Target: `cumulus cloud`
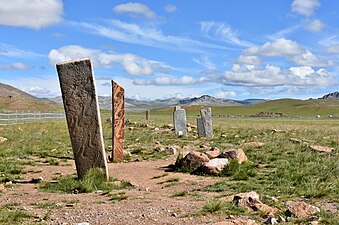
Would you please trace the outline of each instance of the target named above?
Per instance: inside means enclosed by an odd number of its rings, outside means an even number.
[[[25,64],[18,62],[17,63],[13,63],[8,65],[0,65],[0,70],[26,70],[31,69],[31,67]]]
[[[153,19],[157,17],[155,13],[147,6],[141,3],[135,2],[127,2],[129,3],[120,4],[114,7],[113,10],[116,13],[124,13],[135,16],[136,15],[140,15],[150,19]]]
[[[319,7],[320,6],[320,2],[317,0],[294,0],[291,5],[291,8],[292,12],[306,16],[310,16],[313,15],[315,9]]]
[[[125,53],[126,54],[110,53],[112,52],[107,53],[97,49],[91,49],[76,45],[68,45],[70,46],[65,46],[58,49],[53,49],[50,51],[48,56],[50,61],[50,64],[54,65],[57,63],[64,61],[81,58],[91,57],[95,67],[110,68],[118,64],[129,74],[134,75],[151,75],[154,71],[159,69],[163,71],[168,70],[163,63],[158,62],[149,60],[133,54]]]
[[[290,61],[292,61],[299,65],[308,66],[333,66],[334,64],[332,61],[318,58],[318,57],[308,50],[300,46],[297,42],[283,38],[280,38],[272,42],[268,42],[261,46],[255,46],[245,49],[242,54],[244,56],[253,56],[260,55],[270,57],[275,57],[280,56]]]
[[[282,85],[301,86],[327,86],[331,84],[333,78],[333,74],[322,68],[316,71],[310,67],[292,67],[286,70],[276,66],[268,65],[264,67],[260,67],[239,65],[234,65],[231,71],[225,71],[224,75],[219,78],[219,82],[225,85],[246,86],[253,87],[284,86]]]
[[[166,4],[165,10],[166,12],[171,13],[176,12],[177,9],[176,6],[172,4],[168,4],[167,6]]]
[[[37,97],[49,97],[53,96],[53,92],[51,90],[44,88],[43,88],[39,86],[32,86],[34,87],[30,87],[23,90],[28,93]]]
[[[232,28],[227,24],[219,22],[211,21],[204,21],[200,23],[200,25],[201,31],[204,35],[208,37],[208,38],[221,40],[233,45],[236,45],[244,47],[248,47],[252,45],[254,45],[253,44],[247,41],[243,40],[240,39],[237,32],[232,30]]]
[[[262,62],[261,58],[257,56],[253,55],[240,55],[236,61],[235,62],[235,63],[240,64],[257,65],[261,64]]]
[[[324,30],[325,26],[325,24],[320,21],[321,20],[316,19],[307,24],[305,28],[309,31],[314,32],[320,32]]]
[[[236,96],[236,93],[233,91],[222,91],[218,92],[212,95],[215,97],[218,98],[231,98]]]
[[[2,25],[18,27],[24,27],[36,29],[40,29],[46,27],[62,22],[63,10],[63,5],[61,0],[2,0],[0,6],[0,24]]]

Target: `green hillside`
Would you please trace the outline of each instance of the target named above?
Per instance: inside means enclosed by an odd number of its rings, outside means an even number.
[[[253,105],[235,106],[229,106],[211,107],[214,115],[254,115],[260,112],[269,112],[282,113],[288,116],[315,116],[319,115],[324,117],[325,116],[333,115],[339,116],[339,100],[308,100],[286,99],[279,99]],[[199,114],[199,110],[207,106],[187,106],[189,107],[184,107],[188,116],[194,116]],[[173,110],[173,108],[168,108],[166,109],[156,110],[152,111],[152,114],[157,115],[165,115],[171,113]]]

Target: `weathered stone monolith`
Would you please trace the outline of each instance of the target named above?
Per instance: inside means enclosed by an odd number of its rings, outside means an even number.
[[[103,169],[106,177],[108,180],[108,171],[102,132],[101,121],[97,96],[91,60],[86,58],[78,60],[63,62],[56,65],[60,83],[62,95],[71,142],[78,176],[81,180],[89,169],[98,167]]]
[[[124,98],[124,88],[123,88],[118,84],[114,81],[113,80],[111,81],[112,85],[112,139],[112,159],[115,161],[123,161],[124,157],[124,133],[125,119]]]
[[[185,109],[179,109],[175,111],[174,112],[174,122],[175,134],[179,136],[185,136],[187,135],[186,118],[186,113]]]
[[[206,108],[208,109],[201,109],[200,112],[200,116],[197,116],[197,123],[198,135],[201,136],[208,137],[212,137],[213,135],[212,116],[211,108]]]
[[[212,113],[211,108],[207,108],[205,109],[201,109],[200,112],[201,117],[204,129],[205,135],[207,137],[212,137],[213,135],[212,117]]]

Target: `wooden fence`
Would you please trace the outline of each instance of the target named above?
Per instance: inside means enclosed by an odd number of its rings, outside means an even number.
[[[13,111],[0,111],[0,126],[18,124],[30,123],[37,122],[41,122],[59,119],[63,119],[66,117],[65,116],[64,112],[50,111],[35,111],[25,110],[23,111],[17,110]]]

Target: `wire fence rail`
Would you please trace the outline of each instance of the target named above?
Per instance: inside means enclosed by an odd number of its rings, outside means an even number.
[[[12,125],[19,124],[31,123],[36,122],[42,122],[60,119],[64,119],[66,117],[65,116],[64,112],[52,111],[39,111],[23,110],[5,111],[1,111],[0,109],[0,126]]]

